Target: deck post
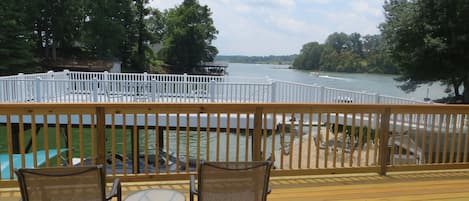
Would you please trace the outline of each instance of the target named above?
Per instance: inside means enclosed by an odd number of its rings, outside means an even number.
[[[215,94],[216,82],[215,80],[211,80],[210,83],[210,102],[215,102]]]
[[[389,151],[388,147],[389,133],[390,122],[391,110],[388,106],[381,115],[380,129],[379,132],[379,163],[380,167],[379,174],[383,176],[387,175],[386,174],[387,166],[389,158]]]
[[[262,107],[256,107],[255,113],[254,116],[254,131],[252,137],[252,159],[253,161],[257,161],[262,160],[261,148],[262,128],[262,117],[263,111]]]
[[[96,116],[97,122],[96,126],[97,132],[97,159],[96,163],[98,164],[102,164],[104,167],[106,164],[106,148],[105,123],[105,114],[104,107],[97,107],[96,110]]]
[[[35,98],[36,102],[42,102],[41,97],[41,78],[39,77],[37,77],[34,82],[36,94],[35,93]],[[23,98],[25,98],[24,96]],[[24,102],[24,99],[23,100]]]
[[[92,85],[93,95],[92,99],[93,97],[93,102],[97,102],[98,100],[98,81],[96,77],[94,79],[93,77]]]

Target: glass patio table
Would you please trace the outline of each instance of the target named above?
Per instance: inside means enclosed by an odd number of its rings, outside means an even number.
[[[126,198],[125,197],[125,201],[185,201],[185,196],[181,193],[175,190],[169,189],[147,189],[149,190],[144,190],[135,192],[131,194]]]

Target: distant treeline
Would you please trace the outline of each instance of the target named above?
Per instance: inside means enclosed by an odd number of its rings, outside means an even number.
[[[272,55],[268,56],[232,56],[220,55],[216,57],[216,60],[221,61],[225,61],[233,63],[254,63],[277,64],[292,64],[294,60],[297,55],[276,56]]]
[[[398,68],[391,60],[389,55],[385,52],[385,44],[382,40],[381,35],[367,35],[362,37],[359,33],[353,33],[349,35],[345,33],[334,33],[329,35],[324,44],[321,44],[317,42],[311,42],[303,45],[299,55],[294,60],[292,67],[298,69],[313,70],[333,72],[371,73],[379,73],[394,74],[398,73]]]

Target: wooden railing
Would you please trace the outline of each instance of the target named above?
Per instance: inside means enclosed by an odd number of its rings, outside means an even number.
[[[0,104],[0,164],[2,168],[0,185],[14,182],[13,168],[28,167],[40,167],[64,165],[106,164],[109,176],[120,177],[125,181],[156,179],[184,179],[194,173],[201,161],[244,161],[269,159],[275,161],[273,175],[299,175],[366,172],[385,174],[389,171],[468,168],[469,135],[468,130],[469,106],[463,105],[374,105],[352,104],[237,104],[233,103],[217,104],[210,103],[198,104],[127,103],[123,104]],[[55,157],[55,152],[62,153]]]

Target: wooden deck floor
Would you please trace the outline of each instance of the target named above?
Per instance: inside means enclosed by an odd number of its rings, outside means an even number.
[[[268,201],[300,201],[321,200],[360,201],[365,200],[369,201],[398,200],[410,201],[421,200],[469,200],[469,170],[459,170],[455,171],[408,172],[396,173],[391,173],[387,176],[379,176],[375,174],[331,175],[303,177],[277,177],[271,178],[272,193],[268,197]],[[186,200],[188,200],[188,181],[178,181],[176,182],[157,182],[135,183],[123,183],[124,197],[135,191],[153,188],[166,188],[178,190],[186,195]],[[17,188],[0,189],[0,200],[5,201],[17,201],[20,195]]]

